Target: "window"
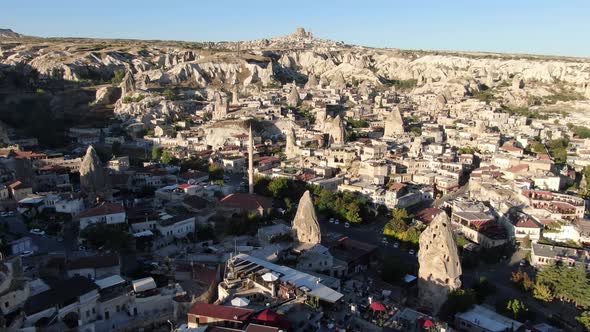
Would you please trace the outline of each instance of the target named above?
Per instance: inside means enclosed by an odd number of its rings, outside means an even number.
[[[90,312],[88,309],[86,312],[86,317],[89,318],[90,316]]]
[[[8,301],[6,302],[5,302],[4,306],[6,307],[4,308],[8,308],[10,305]]]

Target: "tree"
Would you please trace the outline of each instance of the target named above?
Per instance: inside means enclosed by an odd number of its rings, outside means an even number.
[[[92,246],[98,248],[103,247],[114,250],[119,250],[124,248],[128,248],[131,242],[131,238],[128,232],[117,225],[110,225],[103,223],[99,223],[88,226],[81,231],[81,237],[85,239]]]
[[[176,94],[170,89],[166,89],[163,93],[164,97],[168,100],[175,100],[176,98]]]
[[[396,208],[392,210],[392,218],[385,226],[385,230],[394,233],[398,233],[398,234],[406,232],[409,229],[405,220],[408,218],[407,211],[403,209]],[[385,234],[388,235],[390,234]]]
[[[152,160],[156,160],[154,161],[160,160],[160,158],[162,154],[162,148],[159,147],[154,145],[152,149]]]
[[[531,240],[529,235],[527,234],[523,239],[521,245],[524,248],[531,248],[532,241]]]
[[[285,197],[289,189],[289,182],[287,178],[282,177],[278,177],[270,181],[271,182],[267,185],[269,190],[275,198],[280,198],[278,199]]]
[[[440,310],[439,315],[443,320],[449,320],[453,318],[456,313],[468,311],[470,309],[477,303],[476,299],[476,295],[473,289],[457,289],[449,292],[446,302],[442,306]]]
[[[118,156],[121,155],[122,151],[121,150],[121,143],[118,141],[114,141],[111,147],[111,151],[114,156]]]
[[[112,79],[111,78],[111,82],[113,85],[117,85],[121,84],[125,76],[125,71],[123,70],[116,70]]]
[[[223,179],[224,171],[224,169],[218,164],[214,163],[210,165],[208,169],[209,175],[209,179],[212,180],[218,180]]]
[[[520,270],[512,273],[511,280],[514,283],[520,288],[525,291],[529,291],[534,288],[534,283],[528,274],[529,273]]]
[[[514,319],[517,319],[523,315],[528,311],[528,309],[524,303],[517,299],[512,299],[512,300],[507,301],[506,308],[510,313]]]
[[[572,268],[568,266],[558,265],[554,265],[543,268],[537,275],[537,282],[546,286],[550,290],[553,297],[567,302],[571,302],[578,306],[587,307],[590,303],[590,282],[585,270],[577,267]]]
[[[496,288],[495,285],[490,282],[484,277],[480,277],[480,278],[479,282],[475,285],[473,289],[476,295],[477,303],[482,303],[485,299],[489,295],[494,293]]]
[[[590,331],[590,311],[584,311],[580,316],[576,317],[576,320],[586,329],[584,330]]]
[[[164,151],[161,156],[161,160],[163,164],[167,165],[171,164],[175,164],[178,160],[173,154],[168,151]]]
[[[545,302],[551,302],[553,299],[553,295],[550,288],[547,286],[539,282],[536,282],[533,291],[533,295],[535,299]]]

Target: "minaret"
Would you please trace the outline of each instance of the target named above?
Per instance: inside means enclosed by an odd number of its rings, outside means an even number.
[[[249,189],[249,193],[252,194],[254,193],[254,176],[253,157],[254,145],[252,131],[251,125],[250,125],[249,129],[249,133],[248,160],[249,158],[248,165]]]

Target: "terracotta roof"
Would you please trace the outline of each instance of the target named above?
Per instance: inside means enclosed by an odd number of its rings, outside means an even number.
[[[541,228],[541,226],[535,221],[531,218],[521,218],[523,219],[519,219],[514,225],[515,227],[530,228]]]
[[[178,185],[177,188],[180,189],[186,189],[192,187],[193,185],[186,183],[185,183]]]
[[[516,173],[526,171],[528,171],[529,167],[527,164],[522,164],[511,167],[507,171],[507,172]]]
[[[249,324],[245,330],[245,332],[275,332],[280,330],[280,328],[278,327],[268,326],[251,323],[252,324]]]
[[[254,310],[233,307],[218,305],[203,303],[195,303],[191,308],[188,313],[189,315],[193,315],[218,319],[220,320],[235,321],[243,322],[249,319],[249,317],[253,314]]]
[[[394,183],[389,186],[389,190],[394,191],[398,191],[406,187],[406,184],[402,183]]]
[[[415,219],[419,220],[425,224],[427,224],[431,223],[433,219],[441,213],[445,212],[437,208],[426,208],[421,210],[415,215]]]
[[[86,210],[79,214],[79,218],[85,218],[105,215],[116,214],[125,212],[125,208],[120,204],[105,202],[100,205]]]
[[[221,199],[220,203],[223,207],[230,208],[244,209],[249,210],[253,210],[261,208],[266,209],[272,208],[272,199],[262,196],[256,194],[240,193],[233,193]]]
[[[43,158],[47,157],[47,155],[43,153],[37,153],[30,151],[17,151],[12,150],[5,152],[7,151],[0,152],[0,156],[8,157],[12,156],[16,159],[26,159],[39,158]]]

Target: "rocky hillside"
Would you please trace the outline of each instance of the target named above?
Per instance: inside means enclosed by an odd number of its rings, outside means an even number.
[[[21,34],[17,33],[10,29],[4,29],[0,28],[0,39],[7,39],[22,38],[23,36]]]
[[[303,84],[312,74],[320,83],[329,84],[360,83],[374,86],[385,85],[394,86],[400,82],[407,82],[418,93],[444,93],[458,96],[489,90],[509,102],[520,104],[552,97],[568,100],[590,97],[590,63],[589,59],[537,56],[525,56],[494,54],[411,51],[365,48],[314,38],[310,33],[300,28],[295,34],[283,37],[244,42],[197,43],[79,39],[30,39],[0,43],[0,63],[12,67],[20,65],[22,70],[37,72],[41,77],[98,84],[110,81],[117,70],[129,72],[138,87],[229,87],[237,84],[244,87],[273,85],[295,80]],[[508,87],[514,86],[521,90],[515,95]]]

